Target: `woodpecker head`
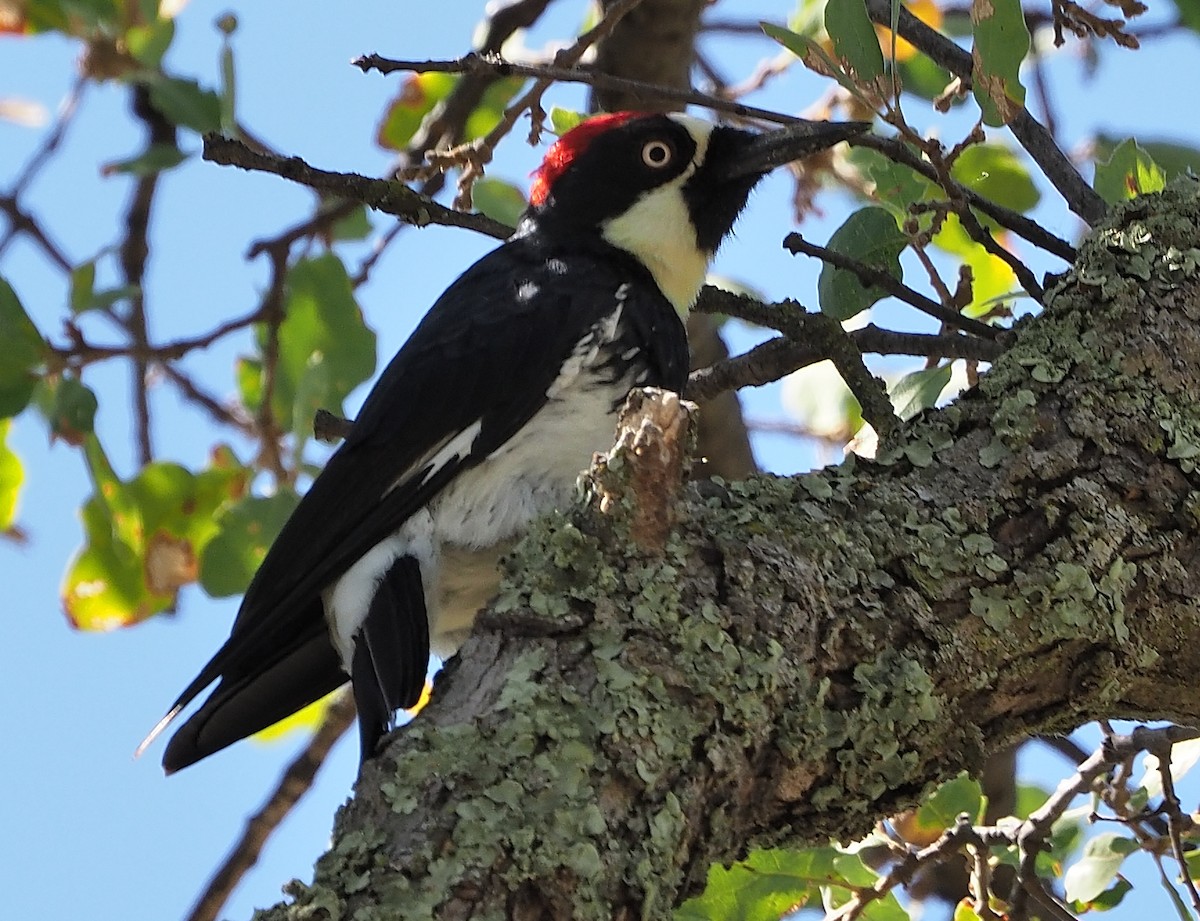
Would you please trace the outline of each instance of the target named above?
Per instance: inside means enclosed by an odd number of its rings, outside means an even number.
[[[866,130],[867,123],[805,122],[763,135],[718,125],[681,114],[645,114],[621,112],[593,117],[563,135],[551,147],[533,179],[529,207],[521,221],[518,233],[593,234],[634,255],[653,275],[658,286],[681,314],[685,314],[697,297],[709,265],[722,240],[729,234],[753,187],[772,168],[829,147]]]

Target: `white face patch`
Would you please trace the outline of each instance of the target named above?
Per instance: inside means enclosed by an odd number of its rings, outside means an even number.
[[[700,250],[682,189],[706,157],[713,125],[706,121],[677,113],[668,116],[684,127],[694,139],[696,148],[693,160],[681,174],[670,181],[643,194],[631,208],[603,225],[602,234],[608,242],[633,254],[652,274],[658,286],[680,315],[685,317],[697,298],[714,254]]]

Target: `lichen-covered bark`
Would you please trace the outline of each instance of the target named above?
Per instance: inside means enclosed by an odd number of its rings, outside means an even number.
[[[683,499],[680,526],[661,556],[647,557],[628,546],[623,510],[603,517],[586,508],[541,526],[512,558],[506,590],[439,685],[433,704],[365,769],[312,885],[293,885],[293,902],[265,913],[271,920],[311,918],[662,918],[701,886],[711,863],[738,858],[748,847],[852,838],[953,772],[978,769],[986,753],[1033,733],[1064,730],[1099,715],[1200,721],[1194,674],[1200,622],[1195,603],[1200,565],[1200,410],[1200,183],[1187,182],[1122,209],[1084,245],[1077,268],[1054,287],[1044,315],[1020,324],[1012,347],[973,393],[914,423],[886,456],[787,479],[764,477],[702,488]]]

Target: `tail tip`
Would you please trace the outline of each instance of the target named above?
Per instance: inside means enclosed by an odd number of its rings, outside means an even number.
[[[132,755],[134,760],[138,760],[157,738],[178,715],[183,707],[176,705],[159,721],[139,744]],[[168,770],[168,775],[172,772]]]

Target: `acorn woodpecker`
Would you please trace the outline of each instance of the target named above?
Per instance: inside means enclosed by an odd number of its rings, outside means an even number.
[[[497,559],[535,518],[570,503],[578,474],[612,438],[616,414],[631,388],[648,385],[682,392],[689,367],[683,319],[697,297],[711,260],[760,178],[770,169],[858,134],[868,126],[860,123],[803,123],[763,135],[716,125],[683,115],[623,113],[594,116],[558,138],[533,176],[529,205],[512,237],[460,276],[437,301],[370,391],[354,424],[279,534],[244,596],[230,636],[139,748],[139,752],[208,686],[217,687],[168,743],[162,764],[170,774],[278,721],[351,679],[358,712],[362,757],[370,757],[399,709],[414,706],[422,694],[431,651],[444,659],[455,652],[498,583]]]

